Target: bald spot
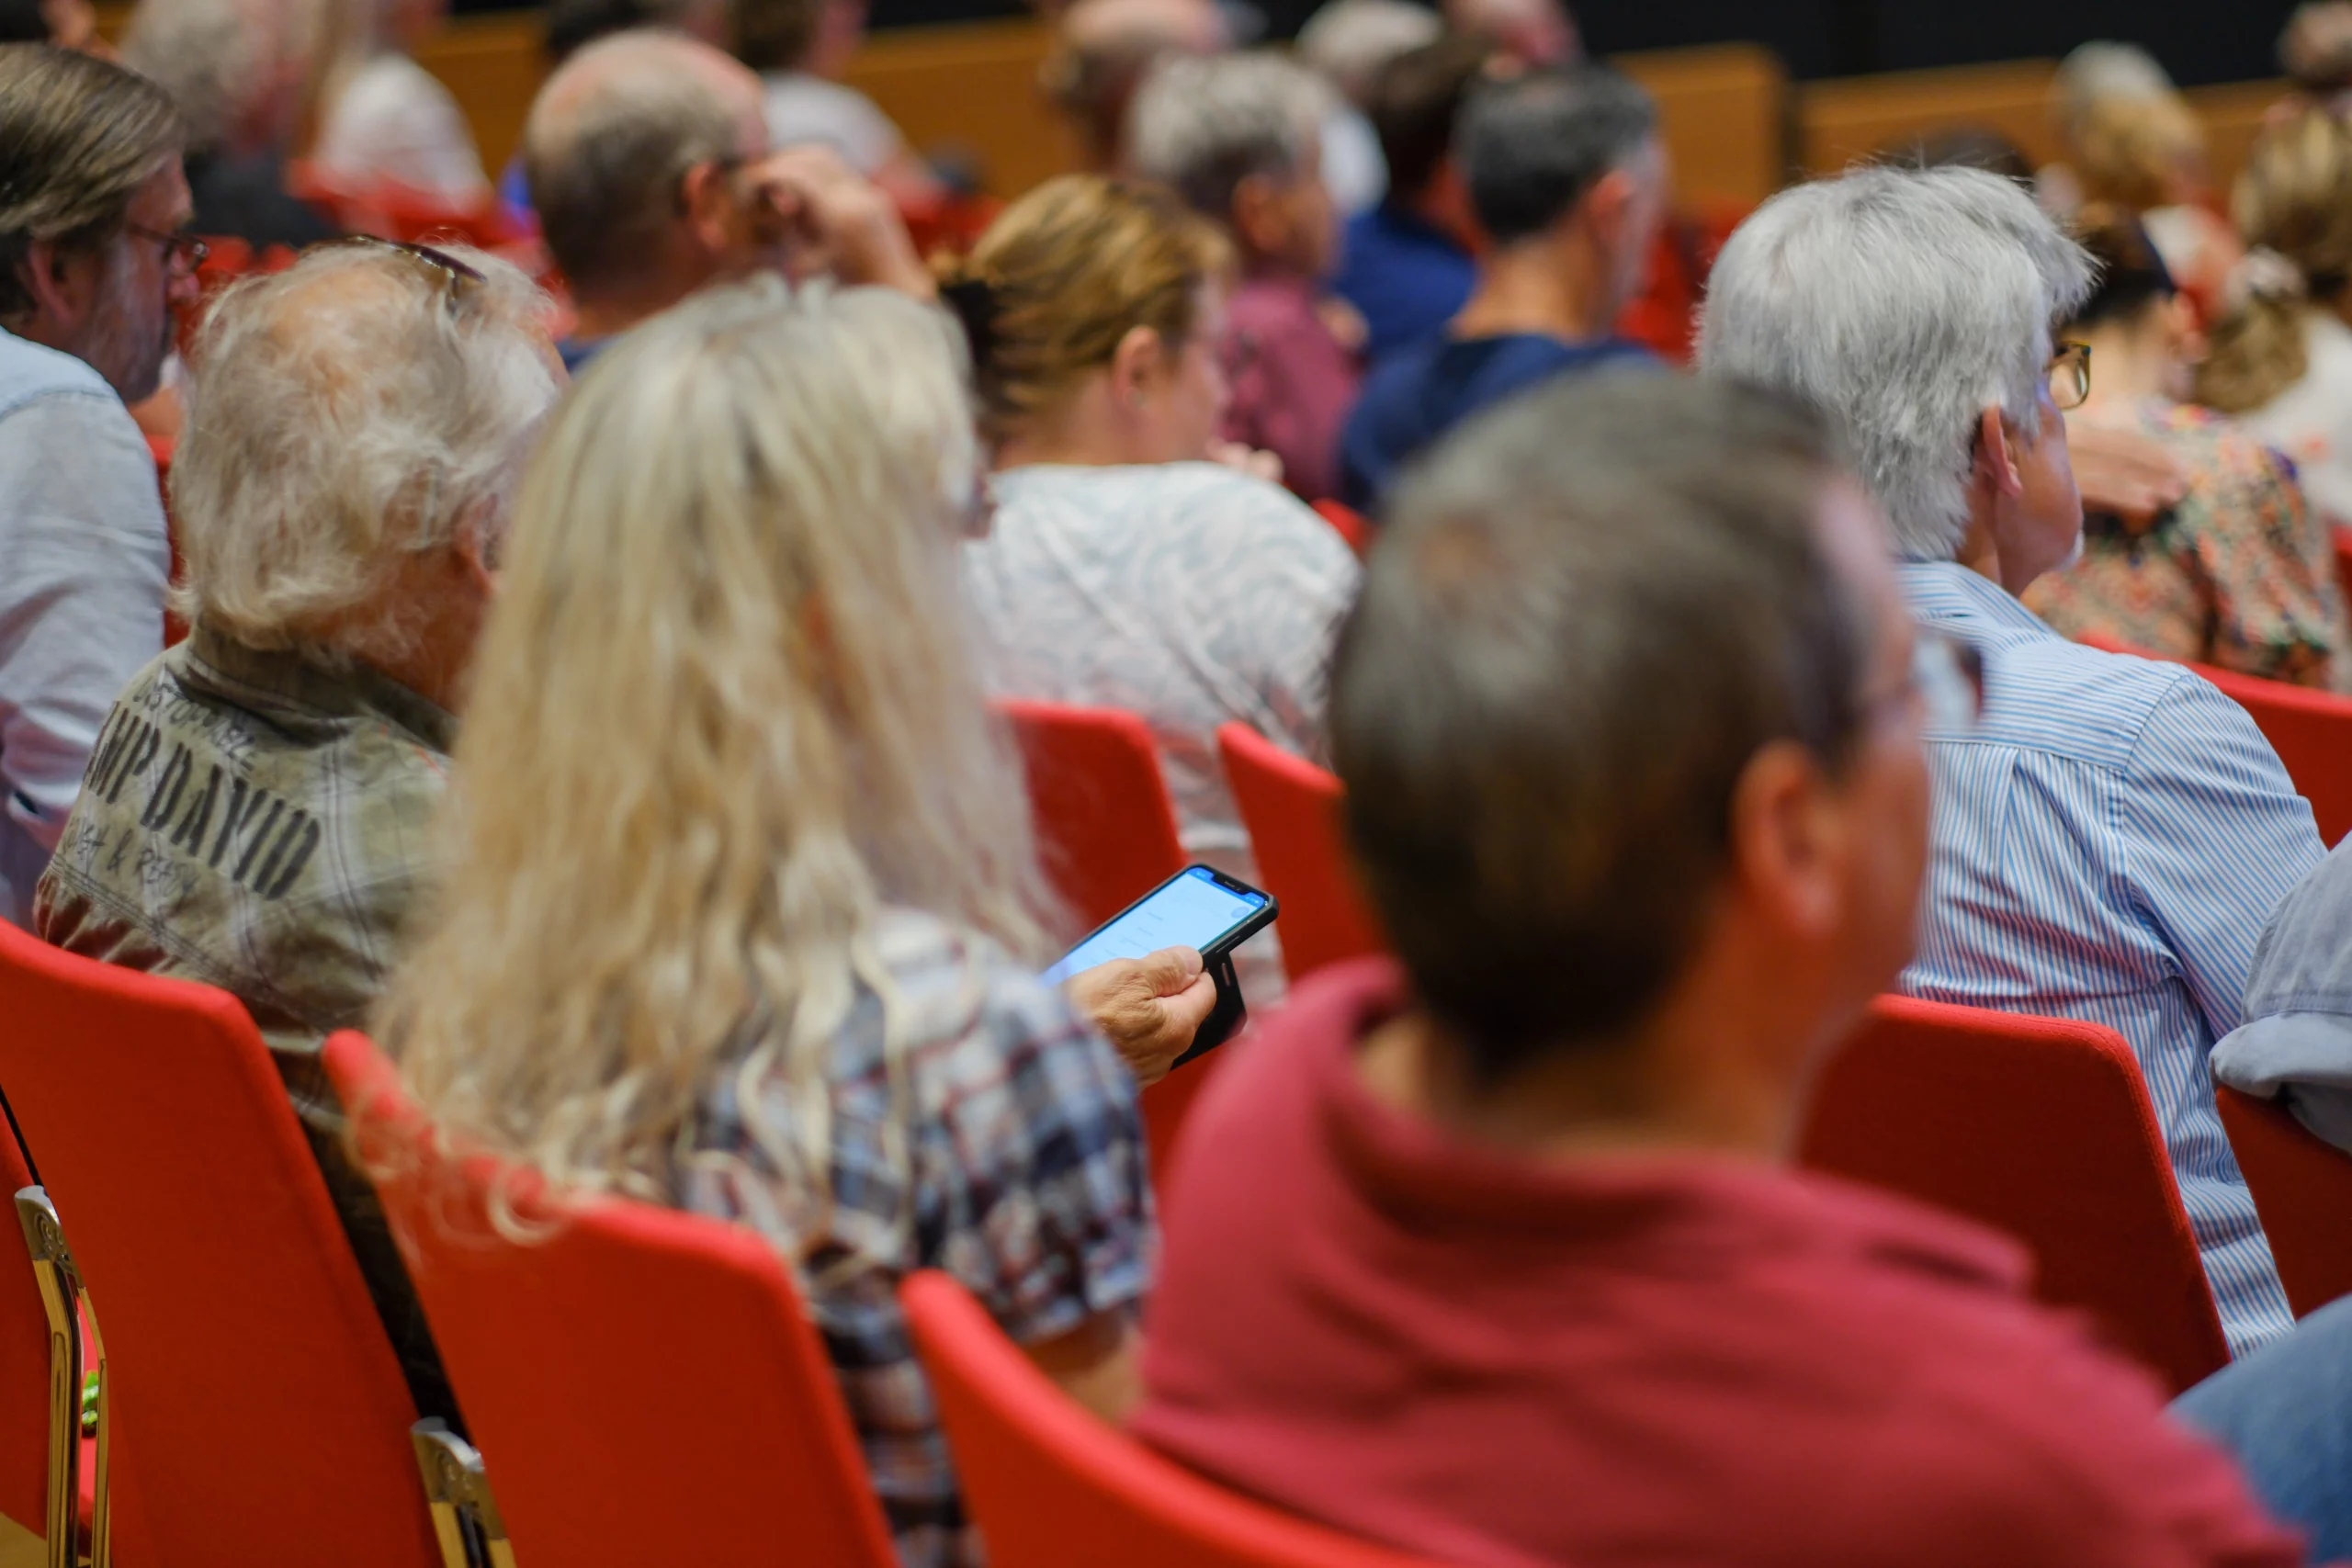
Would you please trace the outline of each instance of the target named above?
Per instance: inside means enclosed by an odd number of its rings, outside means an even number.
[[[681,34],[662,29],[634,29],[596,40],[577,51],[548,79],[533,104],[525,129],[525,157],[533,163],[562,161],[582,129],[642,102],[695,91],[707,92],[728,107],[741,128],[746,153],[762,152],[766,145],[762,90],[758,76],[725,52]]]

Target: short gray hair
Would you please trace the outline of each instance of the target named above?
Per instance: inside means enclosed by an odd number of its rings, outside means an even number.
[[[1318,143],[1321,122],[1335,102],[1333,90],[1318,76],[1277,51],[1258,51],[1211,56],[1170,56],[1152,68],[1130,107],[1127,143],[1135,174],[1170,186],[1196,210],[1222,220],[1228,220],[1238,187],[1250,177],[1289,179],[1298,175]]]
[[[1433,41],[1444,32],[1444,23],[1434,11],[1411,0],[1329,0],[1316,11],[1297,35],[1297,48],[1302,61],[1329,79],[1345,96],[1362,105],[1381,68],[1402,54]]]
[[[1607,65],[1586,63],[1535,72],[1475,87],[1461,111],[1453,146],[1478,223],[1496,244],[1509,244],[1544,231],[1573,209],[1605,175],[1631,161],[1657,132],[1656,104],[1643,87]]]
[[[32,243],[45,241],[77,251],[98,247],[119,233],[137,191],[183,146],[184,127],[169,98],[155,85],[133,72],[86,54],[45,44],[0,45],[0,319],[35,307],[23,276]]]
[[[2093,263],[2013,181],[1979,170],[1865,167],[1776,195],[1734,231],[1711,274],[1698,348],[1701,367],[1787,389],[1819,404],[1842,428],[1861,478],[1886,513],[1900,556],[1914,560],[1952,559],[1968,528],[1967,488],[1977,420],[1993,404],[2020,432],[2037,434],[2054,322],[2067,319],[2089,294]]]
[[[1826,422],[1795,399],[1736,383],[1623,371],[1562,378],[1465,425],[1402,484],[1335,653],[1329,725],[1352,848],[1388,937],[1429,1008],[1461,1038],[1480,1077],[1493,1082],[1543,1053],[1607,1042],[1647,1015],[1686,964],[1730,848],[1733,792],[1758,750],[1784,738],[1805,746],[1833,775],[1850,759],[1860,725],[1870,626],[1857,592],[1829,564],[1818,535],[1823,499],[1840,473]]]
[[[530,442],[561,386],[546,333],[552,302],[514,266],[469,249],[447,252],[484,275],[481,285],[457,284],[421,259],[390,248],[347,243],[311,249],[287,271],[238,283],[210,306],[192,355],[187,421],[170,474],[171,500],[187,570],[175,603],[183,615],[254,647],[294,649],[322,659],[396,655],[413,630],[386,592],[404,559],[469,536],[494,560]]]

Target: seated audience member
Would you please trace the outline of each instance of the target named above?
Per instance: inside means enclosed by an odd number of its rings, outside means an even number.
[[[1212,54],[1232,47],[1225,14],[1210,0],[1078,0],[1058,15],[1053,44],[1040,69],[1040,88],[1069,124],[1091,168],[1110,173],[1126,166],[1124,141],[1129,106],[1144,77],[1159,60],[1171,54]]]
[[[2352,1562],[2352,1300],[2339,1300],[2306,1316],[2289,1337],[2211,1376],[2173,1403],[2172,1413],[2188,1427],[2207,1436],[2235,1460],[2258,1497],[2276,1517],[2303,1529],[2312,1562]]]
[[[1574,17],[1559,0],[1443,0],[1441,9],[1451,30],[1487,39],[1503,55],[1526,68],[1547,69],[1577,64],[1584,59],[1583,42]]]
[[[1666,153],[1657,135],[1655,107],[1645,90],[1605,66],[1591,65],[1531,74],[1481,87],[1464,107],[1456,138],[1472,209],[1493,248],[1480,260],[1476,289],[1443,333],[1374,367],[1343,433],[1340,457],[1341,499],[1362,509],[1376,504],[1398,468],[1470,413],[1543,380],[1630,357],[1648,360],[1647,350],[1614,335],[1614,321],[1643,281],[1643,268],[1665,212]]]
[[[972,519],[983,479],[953,327],[936,311],[883,289],[787,293],[772,276],[702,296],[634,334],[559,410],[528,479],[458,750],[441,859],[449,874],[383,1012],[379,1034],[421,1101],[453,1138],[504,1151],[562,1186],[609,1190],[741,1221],[770,1239],[796,1270],[831,1352],[904,1563],[916,1568],[978,1561],[893,1289],[910,1269],[945,1268],[975,1292],[1049,1376],[1107,1416],[1132,1395],[1133,1309],[1146,1290],[1155,1237],[1134,1081],[1116,1053],[1034,976],[1049,956],[1019,773],[983,707],[956,602],[954,538]],[[1214,1001],[1193,954],[1193,987],[1157,1004],[1179,1046]]]
[[[290,0],[139,0],[124,46],[125,62],[157,83],[173,97],[188,130],[186,171],[193,202],[192,231],[205,236],[239,238],[258,250],[279,244],[298,250],[334,236],[334,228],[286,189],[284,158],[310,78],[311,22]]]
[[[1953,645],[1910,626],[1872,505],[1837,468],[1831,433],[1795,402],[1740,386],[1623,372],[1546,388],[1470,425],[1403,484],[1335,658],[1330,722],[1351,848],[1396,953],[1310,979],[1206,1091],[1186,1136],[1228,1153],[1177,1170],[1147,1348],[1137,1436],[1231,1487],[1438,1562],[1487,1565],[1902,1563],[1920,1567],[2299,1563],[2294,1538],[2261,1516],[2224,1461],[2166,1425],[2149,1378],[2027,1297],[2028,1258],[2008,1240],[1893,1197],[1774,1168],[1793,1135],[1804,1079],[1909,953],[1929,816],[1923,729],[1964,724],[1974,700]]]
[[[194,246],[177,235],[189,212],[178,118],[165,95],[141,76],[87,55],[37,43],[0,46],[0,919],[28,926],[36,885],[63,829],[108,710],[126,681],[160,650],[170,547],[150,451],[126,407],[156,392],[175,310],[195,299]]]
[[[1132,109],[1129,152],[1136,173],[1171,186],[1198,212],[1225,227],[1238,253],[1240,276],[1229,300],[1226,334],[1219,347],[1231,395],[1219,432],[1225,438],[1280,457],[1285,484],[1309,501],[1335,495],[1338,434],[1357,392],[1356,355],[1335,335],[1321,284],[1335,258],[1339,239],[1333,203],[1322,182],[1320,130],[1330,95],[1314,74],[1272,52],[1167,60],[1148,79]]]
[[[290,270],[230,289],[207,311],[171,486],[187,579],[175,594],[193,629],[121,691],[37,900],[36,927],[45,941],[92,959],[215,985],[242,1000],[274,1053],[424,1414],[450,1413],[439,1363],[371,1193],[344,1158],[318,1050],[328,1032],[360,1024],[389,973],[425,873],[426,828],[440,798],[464,673],[491,592],[509,493],[524,448],[561,384],[546,336],[549,301],[514,268],[474,252],[430,254],[368,241],[312,249]]]
[[[2313,111],[2272,126],[2259,136],[2234,186],[2232,211],[2251,251],[2232,281],[2229,306],[2212,327],[2211,350],[2197,378],[2199,401],[2239,416],[2246,427],[2295,459],[2309,500],[2333,525],[2352,525],[2352,130],[2331,115]]]
[[[1374,363],[1440,333],[1468,299],[1477,273],[1465,239],[1474,226],[1452,145],[1459,109],[1490,58],[1491,46],[1481,39],[1454,35],[1399,55],[1376,73],[1365,105],[1388,171],[1388,193],[1378,207],[1348,220],[1333,289],[1364,319],[1366,356]]]
[[[2339,844],[2279,903],[2259,942],[2245,992],[2244,1022],[2213,1048],[2213,1073],[2218,1079],[2249,1094],[2280,1100],[2312,1133],[2352,1152],[2352,851]]]
[[[2116,1029],[2138,1055],[2232,1350],[2241,1354],[2285,1332],[2292,1321],[2256,1211],[2218,1117],[2208,1055],[2236,1024],[2256,942],[2274,907],[2321,854],[2311,810],[2245,712],[2184,667],[2100,652],[2063,639],[2016,598],[2078,547],[2082,521],[2058,400],[2080,400],[2079,366],[2053,356],[2050,323],[2069,317],[2091,292],[2091,261],[2011,182],[1977,170],[1876,168],[1782,191],[1739,227],[1716,263],[1702,324],[1702,366],[1799,393],[1836,419],[1893,531],[1904,591],[1921,622],[1979,649],[1988,705],[1973,731],[1930,730],[1939,785],[1921,942],[1902,989],[1934,1000],[2093,1021]]]
[[[355,184],[389,182],[459,208],[473,208],[487,200],[492,193],[467,119],[450,90],[416,62],[413,54],[446,20],[449,0],[348,0],[348,13],[357,36],[342,41],[342,53],[328,73],[322,95],[321,126],[310,157],[324,173]]]
[[[865,0],[735,0],[730,8],[731,52],[761,76],[769,143],[776,149],[811,143],[828,146],[861,176],[876,181],[899,200],[935,199],[943,187],[920,158],[909,148],[897,126],[864,94],[837,81],[865,32]]]
[[[2027,605],[2069,637],[2100,637],[2128,647],[2267,678],[2323,686],[2352,675],[2328,526],[2309,514],[2291,464],[2228,419],[2185,402],[2202,344],[2194,312],[2138,220],[2120,209],[2096,205],[2079,210],[2072,229],[2098,265],[2098,286],[2062,332],[2087,350],[2090,384],[2087,400],[2067,416],[2070,439],[2089,425],[2119,427],[2163,443],[2190,473],[2190,485],[2179,502],[2140,525],[2098,511],[2087,494],[2082,558],[2042,577],[2022,595]]]
[[[606,37],[581,50],[542,87],[526,120],[524,147],[529,186],[548,249],[569,284],[575,313],[574,333],[560,347],[566,365],[576,372],[613,337],[705,287],[765,268],[790,272],[831,271],[847,281],[885,284],[928,297],[933,286],[888,198],[822,148],[808,147],[770,154],[757,77],[721,51],[676,32],[634,31]]]
[[[1069,175],[1040,186],[1007,209],[957,269],[947,291],[972,327],[985,431],[996,452],[994,527],[965,551],[968,594],[992,642],[997,695],[1125,708],[1142,716],[1158,739],[1187,852],[1250,882],[1258,874],[1215,747],[1216,728],[1237,720],[1300,754],[1320,756],[1323,669],[1332,629],[1358,584],[1357,561],[1335,531],[1276,485],[1209,458],[1227,398],[1216,350],[1224,333],[1228,249],[1220,233],[1162,189]],[[1281,985],[1271,931],[1243,948],[1239,977],[1253,1002],[1269,1002]]]
[[[1340,215],[1349,220],[1376,208],[1387,193],[1388,175],[1376,133],[1364,112],[1376,76],[1388,62],[1441,36],[1443,26],[1432,11],[1409,0],[1330,0],[1317,8],[1300,31],[1295,43],[1300,60],[1325,79],[1340,96],[1322,127],[1323,175]]]
[[[2307,0],[2291,13],[2278,39],[2278,62],[2293,90],[2269,111],[2281,119],[2294,118],[2308,109],[2316,108],[2341,116],[2352,106],[2352,4],[2345,0]]]

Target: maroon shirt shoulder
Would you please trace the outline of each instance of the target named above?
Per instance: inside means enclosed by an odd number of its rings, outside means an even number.
[[[2026,1300],[2019,1249],[1966,1223],[1838,1183],[1724,1160],[1665,1156],[1537,1165],[1464,1147],[1373,1099],[1350,1065],[1355,1042],[1404,1001],[1395,965],[1374,959],[1317,976],[1235,1054],[1196,1107],[1164,1203],[1163,1269],[1148,1323],[1139,1436],[1209,1475],[1285,1507],[1442,1561],[1474,1565],[1728,1564],[2285,1564],[2302,1561],[2295,1538],[2262,1517],[2227,1461],[2167,1423],[2152,1377],[2093,1347],[2078,1325]]]

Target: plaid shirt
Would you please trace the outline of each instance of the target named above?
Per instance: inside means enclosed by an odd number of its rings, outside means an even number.
[[[820,1241],[799,1269],[810,1309],[834,1365],[902,1561],[911,1568],[981,1562],[933,1404],[895,1297],[898,1281],[916,1268],[944,1268],[974,1292],[1014,1341],[1029,1344],[1069,1330],[1094,1314],[1133,1307],[1147,1291],[1156,1233],[1134,1081],[1112,1047],[1074,1018],[1059,996],[990,944],[926,914],[893,909],[877,923],[874,942],[895,991],[886,1010],[904,1050],[898,1107],[884,1056],[885,1001],[863,987],[831,1054],[831,1206]],[[682,1206],[751,1224],[793,1256],[805,1192],[783,1178],[744,1126],[737,1074],[729,1070],[713,1083],[695,1140],[697,1152],[734,1157],[686,1163]],[[779,1072],[756,1086],[772,1126],[797,1125],[790,1089]]]

